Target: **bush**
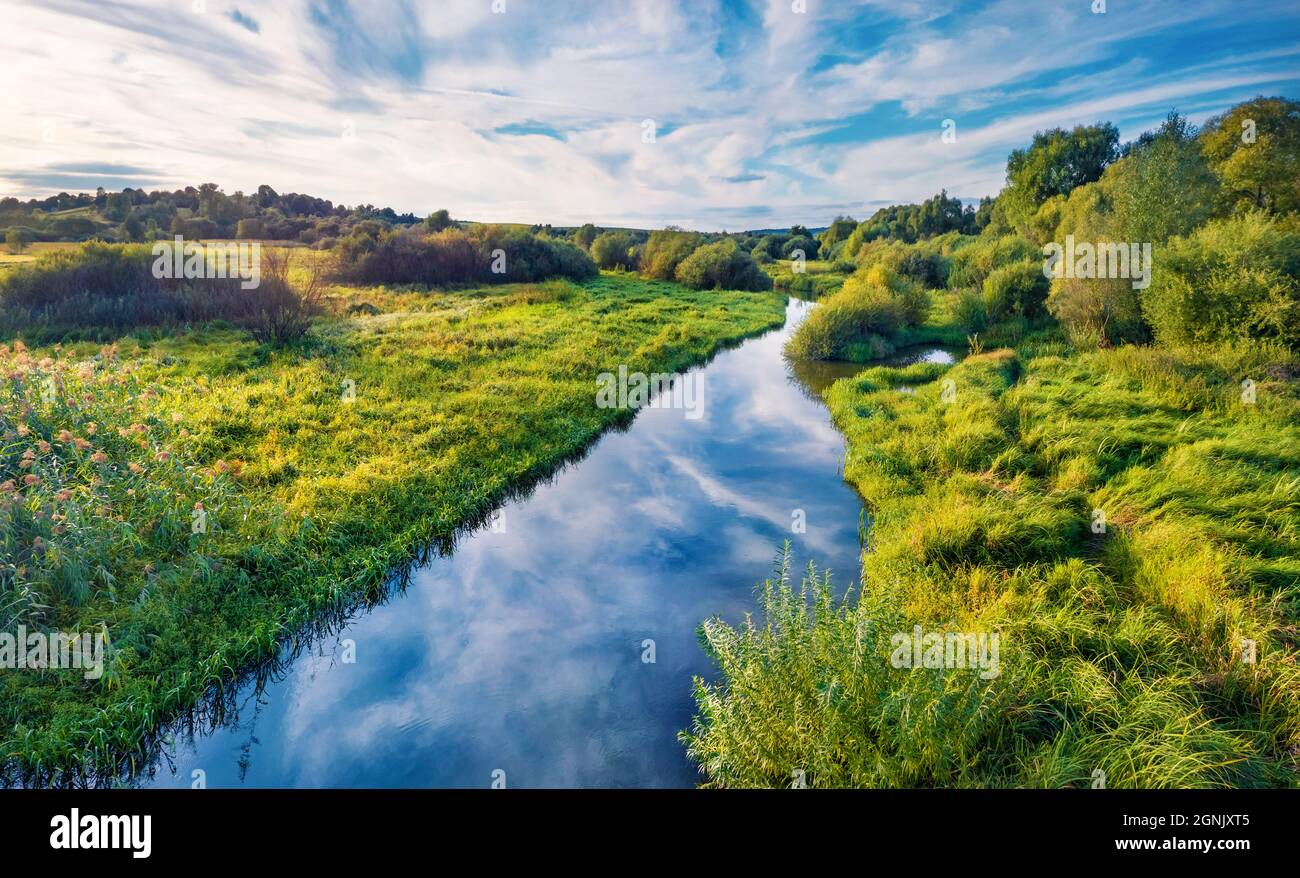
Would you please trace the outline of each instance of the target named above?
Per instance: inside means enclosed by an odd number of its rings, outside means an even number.
[[[470,233],[454,227],[432,234],[419,227],[397,232],[362,224],[339,244],[335,277],[341,281],[363,284],[419,284],[437,286],[480,283],[532,282],[555,277],[583,280],[596,276],[596,266],[586,254],[566,242],[538,237],[526,231],[496,226],[476,226]]]
[[[597,266],[602,269],[618,269],[627,270],[635,268],[636,264],[631,254],[634,243],[632,236],[627,233],[610,231],[602,233],[595,238],[591,246],[591,255]]]
[[[953,320],[960,327],[968,332],[980,332],[988,325],[983,296],[979,291],[973,288],[966,288],[957,292],[951,307]]]
[[[755,262],[750,255],[739,249],[734,240],[725,239],[715,243],[701,246],[679,264],[676,271],[676,278],[678,282],[696,289],[719,289],[760,291],[772,289],[773,281]]]
[[[1021,261],[994,270],[986,279],[983,285],[984,306],[987,319],[993,323],[1012,317],[1034,318],[1043,314],[1050,281],[1044,274],[1042,263],[1034,261]]]
[[[786,351],[791,356],[815,360],[849,359],[854,346],[863,347],[872,354],[881,355],[891,352],[887,340],[903,323],[903,311],[900,301],[887,290],[877,286],[846,288],[828,297],[805,318],[787,344]]]
[[[17,254],[22,252],[32,240],[32,236],[29,231],[22,227],[15,226],[6,230],[5,239],[6,245],[10,253]]]
[[[1300,235],[1259,211],[1210,222],[1189,236],[1171,239],[1142,299],[1142,311],[1161,342],[1213,341],[1257,337],[1275,339],[1297,350],[1300,345]]]
[[[643,276],[660,280],[670,280],[674,279],[678,265],[699,247],[703,240],[701,236],[695,233],[673,230],[652,231],[647,240],[641,262]],[[758,252],[757,246],[754,252]]]
[[[877,264],[886,265],[901,276],[912,279],[929,288],[941,288],[945,286],[949,269],[948,260],[926,244],[916,244],[910,245],[895,241],[882,241],[866,244],[859,253],[859,267],[867,267]]]
[[[287,252],[266,249],[262,254],[259,287],[242,292],[236,299],[240,304],[239,313],[226,315],[235,323],[250,332],[258,342],[279,346],[296,341],[306,334],[315,318],[322,312],[323,287],[319,262],[313,260],[306,283],[301,286],[290,281],[291,255]]]
[[[1138,291],[1133,288],[1131,280],[1102,278],[1058,278],[1051,281],[1047,304],[1048,311],[1060,322],[1077,345],[1098,345],[1119,343],[1124,341],[1139,342],[1147,339],[1148,334],[1142,318]]]
[[[782,258],[793,259],[795,250],[802,251],[805,260],[817,259],[820,244],[813,238],[807,235],[792,237],[782,245],[780,250]]]
[[[792,356],[818,360],[841,359],[863,361],[887,355],[893,350],[890,338],[903,327],[919,325],[927,318],[930,307],[930,294],[916,282],[903,278],[886,266],[878,264],[857,273],[846,280],[839,291],[827,297],[801,324],[787,345],[787,352]]]
[[[988,239],[982,239],[952,252],[947,282],[948,287],[952,289],[967,287],[982,287],[988,276],[996,269],[1012,263],[1029,259],[1042,259],[1042,251],[1024,238],[1017,236],[1005,236]]]

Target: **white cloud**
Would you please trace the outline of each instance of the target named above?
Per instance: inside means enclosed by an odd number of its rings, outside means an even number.
[[[1177,101],[1204,107],[1269,83],[1300,80],[1288,45],[1259,45],[1254,52],[1190,52],[1181,66],[1113,52],[1122,41],[1168,38],[1171,25],[1214,21],[1215,4],[1161,2],[1146,14],[1091,16],[1084,11],[1000,0],[975,13],[933,3],[808,1],[806,14],[794,13],[788,0],[756,0],[748,17],[700,0],[610,0],[597,6],[509,0],[505,14],[492,14],[488,0],[452,0],[437,4],[295,0],[273,4],[207,0],[205,14],[163,0],[1,0],[0,111],[9,123],[0,135],[0,194],[43,195],[59,189],[48,168],[116,164],[138,169],[147,188],[217,182],[230,192],[264,183],[348,203],[368,202],[423,213],[444,205],[459,217],[489,220],[651,225],[690,219],[700,226],[738,228],[827,220],[815,211],[854,202],[919,200],[942,188],[969,198],[997,191],[1006,153],[1044,125],[1079,123]],[[884,109],[882,122],[831,143],[826,134],[850,119]],[[960,123],[957,147],[938,143],[938,121],[951,115]],[[1280,10],[1267,5],[1234,14],[1245,23]],[[655,143],[642,143],[642,118],[660,126]],[[235,9],[256,23],[252,30],[231,19]]]

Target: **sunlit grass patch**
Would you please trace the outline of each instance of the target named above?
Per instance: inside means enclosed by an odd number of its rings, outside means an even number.
[[[1300,402],[1293,357],[1276,347],[1077,350],[1043,333],[944,370],[871,370],[834,384],[825,395],[850,446],[844,474],[861,491],[873,521],[859,591],[837,606],[821,576],[810,573],[800,591],[784,577],[759,592],[763,621],[735,630],[714,621],[703,632],[724,673],[721,683],[697,686],[698,716],[683,738],[711,786],[785,786],[796,769],[814,786],[1296,786],[1300,739],[1300,678],[1296,666],[1297,601],[1300,591]],[[962,669],[901,670],[884,661],[889,634],[921,624],[933,629],[1000,633],[1002,673],[988,682]],[[1257,398],[1244,403],[1240,381],[1255,377]]]

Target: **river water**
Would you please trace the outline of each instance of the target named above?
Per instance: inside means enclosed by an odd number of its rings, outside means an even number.
[[[853,583],[858,573],[860,500],[841,475],[845,446],[817,392],[860,366],[788,363],[781,347],[811,304],[791,298],[785,326],[722,353],[698,371],[704,401],[702,417],[688,418],[682,409],[644,408],[626,431],[609,433],[585,456],[528,495],[505,506],[497,523],[460,539],[454,551],[415,570],[407,587],[380,606],[360,612],[337,632],[292,660],[263,688],[246,682],[235,699],[238,711],[204,734],[179,736],[136,784],[188,788],[200,776],[208,787],[487,787],[503,781],[509,787],[680,787],[700,780],[677,737],[693,716],[692,678],[718,676],[695,634],[701,621],[716,615],[734,623],[755,607],[753,588],[768,575],[781,544],[789,539],[797,570],[810,560],[831,569],[841,588]],[[951,354],[935,349],[912,352],[894,361],[951,360]]]

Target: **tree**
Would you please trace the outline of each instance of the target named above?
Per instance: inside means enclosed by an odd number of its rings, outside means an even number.
[[[609,231],[597,236],[591,244],[591,256],[599,267],[603,269],[628,269],[636,267],[631,251],[634,242],[631,236],[624,232]]]
[[[1023,231],[1031,218],[1045,201],[1057,195],[1067,195],[1076,187],[1098,180],[1107,166],[1117,158],[1119,153],[1119,131],[1112,123],[1099,123],[1091,126],[1077,126],[1070,132],[1059,128],[1036,133],[1029,148],[1012,151],[1008,157],[1006,189],[1001,196],[1009,220]]]
[[[426,227],[433,232],[438,232],[455,225],[447,209],[439,209],[428,216],[425,221]]]
[[[25,249],[30,241],[29,235],[24,229],[17,227],[10,227],[6,233],[6,244],[10,252],[15,254],[20,253]]]
[[[749,254],[738,248],[734,240],[727,238],[711,244],[700,246],[677,266],[675,276],[678,282],[696,289],[772,290],[773,281],[758,265]]]
[[[857,227],[857,221],[850,216],[837,216],[826,230],[817,236],[820,243],[820,254],[823,259],[832,259],[836,245],[847,239]]]
[[[1225,113],[1208,121],[1202,134],[1202,148],[1210,166],[1222,183],[1228,206],[1254,207],[1273,212],[1288,212],[1300,209],[1300,102],[1279,98],[1265,98],[1261,96],[1236,106]]]
[[[249,218],[239,220],[236,231],[236,238],[246,240],[265,240],[267,237],[267,231],[265,225],[262,220],[253,218]]]
[[[1106,170],[1100,183],[1114,215],[1110,232],[1123,241],[1163,243],[1173,236],[1187,234],[1210,217],[1220,187],[1198,142],[1195,128],[1175,112],[1155,132],[1148,132],[1126,148],[1126,155]]]
[[[589,250],[598,233],[596,228],[592,223],[587,223],[574,231],[573,240],[575,245],[583,249]]]
[[[642,270],[646,277],[662,280],[672,280],[679,264],[691,254],[702,242],[701,236],[695,233],[672,229],[651,232],[645,247],[642,262]]]
[[[137,242],[141,240],[144,230],[144,226],[139,218],[132,212],[122,224],[120,231],[122,239],[129,242]]]

